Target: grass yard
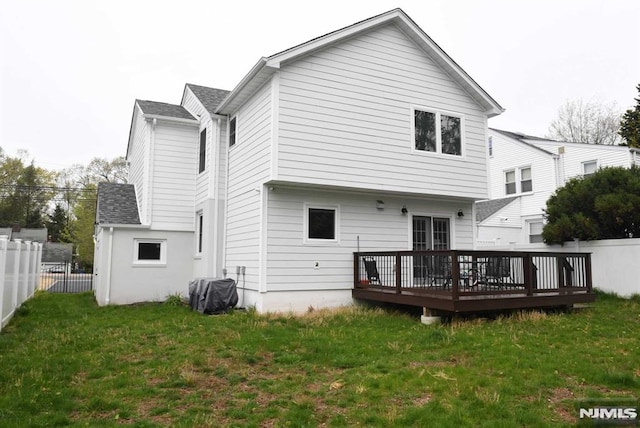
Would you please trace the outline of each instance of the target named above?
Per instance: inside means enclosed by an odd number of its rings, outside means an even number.
[[[636,405],[640,392],[640,299],[624,300],[601,294],[593,307],[569,313],[520,313],[491,320],[456,320],[437,326],[423,326],[415,316],[378,309],[352,308],[330,312],[316,311],[300,317],[237,311],[222,316],[203,316],[179,305],[157,304],[98,308],[90,294],[70,295],[40,293],[24,305],[0,335],[0,426],[110,426],[124,424],[143,427],[160,426],[267,426],[398,426],[467,427],[574,426],[583,399],[625,399]]]

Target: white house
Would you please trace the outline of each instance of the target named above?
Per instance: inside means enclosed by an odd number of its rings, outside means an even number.
[[[487,198],[487,119],[504,110],[400,9],[392,10],[259,60],[231,92],[186,84],[180,106],[140,100],[135,102],[127,153],[130,169],[129,185],[100,185],[96,234],[96,294],[99,304],[122,304],[145,300],[161,300],[174,293],[186,294],[188,282],[194,278],[230,276],[238,279],[241,306],[255,306],[258,311],[297,311],[352,303],[353,251],[474,248],[474,201]]]
[[[571,178],[592,174],[599,168],[611,166],[629,167],[633,165],[640,165],[640,150],[621,146],[615,146],[562,142],[494,129],[488,130],[489,183],[489,199],[476,203],[478,245],[501,245],[542,242],[542,229],[544,224],[543,211],[550,196]]]

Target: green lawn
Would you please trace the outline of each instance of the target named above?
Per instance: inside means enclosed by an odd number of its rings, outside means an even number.
[[[0,426],[106,426],[126,424],[137,426],[378,426],[497,427],[574,425],[578,420],[578,409],[585,398],[637,400],[640,395],[640,299],[625,300],[601,294],[593,307],[569,313],[521,313],[489,320],[455,320],[436,326],[423,326],[416,316],[378,309],[352,308],[330,312],[316,311],[300,317],[288,315],[259,315],[250,311],[218,316],[204,316],[178,305],[158,304],[98,308],[90,294],[60,295],[41,293],[26,303],[0,335]]]

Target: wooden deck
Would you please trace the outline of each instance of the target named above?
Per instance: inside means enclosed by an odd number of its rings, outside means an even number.
[[[592,286],[590,253],[509,252],[499,251],[392,251],[354,253],[354,287],[352,294],[355,299],[402,304],[421,307],[427,310],[462,313],[515,309],[560,307],[596,301]]]

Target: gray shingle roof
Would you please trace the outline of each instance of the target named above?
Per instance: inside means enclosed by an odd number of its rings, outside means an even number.
[[[476,202],[476,221],[481,222],[483,221],[518,198],[519,196],[513,197]]]
[[[54,243],[48,242],[43,245],[42,262],[46,262],[51,263],[57,262],[72,261],[72,256],[73,244],[69,243]]]
[[[141,224],[139,216],[135,191],[135,187],[131,184],[108,183],[104,182],[98,184],[97,221],[100,224]]]
[[[493,128],[489,128],[495,132],[500,133],[510,138],[514,139],[523,144],[549,155],[554,155],[553,153],[525,140],[542,141],[555,141],[551,140],[542,138],[509,131],[506,131]]]
[[[161,116],[176,118],[189,119],[196,120],[183,106],[159,102],[143,100],[136,100],[136,102],[140,107],[143,113],[146,114]]]
[[[11,240],[20,239],[23,241],[27,241],[43,243],[47,242],[48,233],[46,228],[36,228],[38,229],[30,228],[21,228],[21,230],[16,232],[11,232]]]
[[[193,93],[210,113],[215,113],[216,109],[221,102],[226,98],[230,91],[220,89],[212,88],[190,84],[185,84]]]

